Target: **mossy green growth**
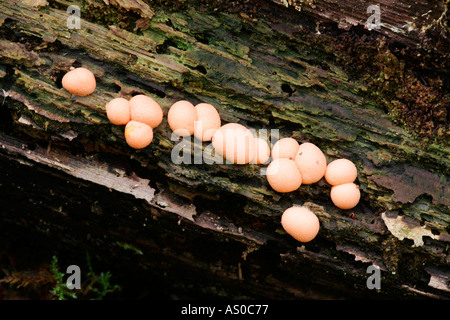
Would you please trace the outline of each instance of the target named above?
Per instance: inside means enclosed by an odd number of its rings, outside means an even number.
[[[137,15],[132,12],[129,12],[115,8],[114,6],[108,5],[102,1],[88,0],[82,0],[81,13],[84,19],[98,23],[108,26],[113,25],[119,26],[123,28],[129,27],[131,23],[135,24],[134,23],[137,19]]]
[[[419,141],[425,141],[424,148],[431,142],[443,146],[448,146],[450,134],[450,128],[447,121],[448,111],[446,107],[450,101],[450,95],[448,91],[448,86],[443,79],[448,76],[448,59],[442,62],[423,52],[419,49],[410,51],[406,53],[384,39],[361,38],[357,40],[351,39],[351,46],[347,46],[349,40],[342,36],[339,40],[335,41],[335,55],[338,62],[344,66],[348,73],[352,75],[352,81],[360,82],[361,94],[378,104],[382,109],[386,110],[394,123],[401,126],[408,131],[413,139]],[[439,75],[431,72],[435,65],[441,66],[442,71]]]

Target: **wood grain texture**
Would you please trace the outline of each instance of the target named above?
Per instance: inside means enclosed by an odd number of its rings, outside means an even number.
[[[375,2],[371,1],[359,1],[313,0],[309,1],[299,0],[272,0],[276,3],[301,12],[305,12],[323,22],[334,22],[338,24],[339,28],[347,30],[352,27],[357,26],[361,26],[367,29],[367,21],[373,12],[367,9],[370,5],[377,5],[380,9],[380,18],[381,26],[376,31],[400,42],[416,47],[421,46],[423,41],[427,38],[426,31],[437,26],[448,36],[448,28],[446,22],[448,13],[448,1],[411,1],[407,0],[399,1],[384,0]]]

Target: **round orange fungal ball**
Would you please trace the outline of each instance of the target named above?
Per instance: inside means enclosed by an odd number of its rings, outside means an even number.
[[[279,158],[274,160],[268,165],[266,173],[267,179],[269,184],[274,190],[278,192],[283,193],[291,192],[297,190],[301,186],[302,182],[302,177],[294,161],[286,158]]]
[[[311,143],[307,142],[301,144],[298,149],[295,158],[295,162],[302,176],[303,184],[311,184],[316,182],[320,180],[324,175],[326,170],[327,164],[326,158],[323,152],[315,145]]]
[[[320,223],[318,218],[312,211],[305,207],[298,207],[294,206],[289,208],[283,212],[281,219],[281,224],[285,231],[295,239],[301,242],[308,242],[314,239],[317,235],[319,231],[320,227]]]
[[[359,188],[356,184],[352,183],[345,183],[337,186],[333,186],[330,193],[331,199],[335,206],[341,209],[351,209],[355,207],[358,203],[360,199],[360,192]]]
[[[286,158],[294,160],[296,154],[299,147],[299,143],[293,138],[289,137],[287,138],[283,138],[277,141],[274,145],[272,149],[272,159],[282,158]]]
[[[338,159],[333,161],[328,164],[324,175],[325,179],[329,184],[333,186],[354,182],[357,176],[357,169],[353,162],[347,159]]]
[[[198,139],[202,141],[211,141],[212,137],[216,130],[221,127],[221,119],[219,114],[216,108],[210,104],[205,103],[201,103],[197,105],[196,104],[195,108],[197,116],[197,120],[194,125],[194,136]]]
[[[131,120],[137,121],[148,125],[152,128],[156,128],[162,121],[163,117],[163,113],[162,109],[158,103],[154,100],[148,96],[141,94],[133,97],[129,100],[130,110],[130,116]]]
[[[248,164],[253,158],[255,154],[255,140],[253,135],[249,129],[242,125],[237,123],[228,123],[216,130],[212,137],[212,144],[216,152],[223,156],[227,161],[236,164]]]
[[[106,113],[108,118],[110,122],[116,125],[126,125],[130,120],[130,110],[129,101],[123,98],[115,98],[106,104]]]
[[[127,123],[125,127],[125,139],[129,146],[135,149],[142,149],[148,146],[152,142],[153,138],[153,129],[149,125],[136,121],[132,120]]]
[[[255,138],[255,154],[251,162],[255,164],[263,164],[268,161],[269,158],[271,153],[269,145],[265,139],[261,138]]]
[[[78,67],[80,68],[75,68],[71,70],[64,75],[62,79],[62,86],[73,95],[86,96],[93,93],[96,87],[96,80],[94,74],[89,70],[83,67]]]
[[[194,125],[197,120],[197,113],[195,108],[193,104],[185,100],[181,100],[176,102],[170,107],[167,117],[169,126],[176,135],[181,136],[189,136],[194,134]]]

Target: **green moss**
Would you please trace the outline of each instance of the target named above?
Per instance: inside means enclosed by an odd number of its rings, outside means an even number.
[[[341,62],[352,77],[354,81],[361,81],[361,89],[372,99],[387,111],[394,123],[401,125],[418,141],[425,139],[443,146],[448,145],[450,134],[450,129],[447,119],[447,111],[445,106],[450,102],[449,88],[444,83],[440,76],[433,73],[436,63],[440,64],[444,74],[448,74],[450,67],[446,58],[442,57],[438,58],[425,54],[421,49],[411,49],[407,52],[398,48],[383,37],[378,39],[365,36],[357,38],[353,34],[352,38],[341,35],[334,41],[336,58]],[[438,62],[441,58],[444,62]],[[351,40],[351,45],[347,45]]]
[[[132,29],[138,17],[135,13],[124,10],[118,9],[111,5],[106,5],[103,1],[93,0],[81,0],[81,11],[82,17],[88,21],[95,21],[95,22],[106,26],[113,25],[120,26],[121,28],[128,29],[126,28]]]

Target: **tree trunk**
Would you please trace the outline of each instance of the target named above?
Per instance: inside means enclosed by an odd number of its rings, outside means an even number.
[[[449,144],[449,30],[447,24],[448,1],[379,1],[381,28],[368,30],[365,23],[371,15],[367,1],[220,1],[206,0],[168,1],[116,0],[52,1],[1,1],[0,6],[0,79],[3,95],[0,116],[0,205],[0,264],[6,276],[9,271],[35,269],[57,256],[61,266],[76,264],[85,272],[85,252],[89,252],[95,265],[112,273],[114,281],[122,287],[120,297],[200,298],[205,297],[287,299],[392,298],[449,298],[450,149]],[[281,137],[294,136],[299,142],[310,141],[321,147],[328,161],[345,157],[357,164],[361,201],[353,210],[338,210],[330,200],[330,186],[323,180],[288,194],[273,192],[261,170],[265,165],[175,164],[170,155],[179,142],[173,140],[166,119],[154,132],[154,140],[145,150],[132,150],[125,142],[122,126],[114,126],[106,119],[105,103],[117,96],[128,98],[140,93],[149,95],[162,105],[165,115],[175,101],[207,102],[216,106],[224,122],[238,122],[255,129],[279,129]],[[314,241],[302,244],[285,234],[280,223],[281,212],[293,205],[305,205],[318,215],[322,227]],[[73,66],[85,66],[94,72],[97,80],[96,92],[86,97],[73,96],[61,87],[61,78]],[[76,4],[81,10],[81,28],[69,29],[67,22],[75,17],[68,7]],[[371,265],[381,268],[381,288],[370,288]]]

